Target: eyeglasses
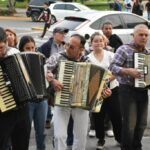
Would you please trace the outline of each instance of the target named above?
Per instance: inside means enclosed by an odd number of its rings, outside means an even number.
[[[65,43],[66,48],[75,50],[81,48],[81,46],[77,46],[77,47],[74,46],[69,43]]]

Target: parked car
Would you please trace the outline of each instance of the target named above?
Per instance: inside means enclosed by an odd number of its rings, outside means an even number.
[[[53,0],[49,0],[50,5],[49,7],[51,11],[52,17],[52,24],[56,22],[61,19],[65,19],[63,18],[67,16],[73,15],[77,12],[86,10],[90,10],[90,8],[79,3],[67,2],[60,2]],[[27,17],[31,17],[32,21],[38,21],[38,18],[41,13],[42,12],[44,8],[43,9],[43,4],[45,0],[44,1],[38,0],[33,0],[29,3],[26,13]]]
[[[98,31],[102,33],[101,29],[104,22],[108,21],[112,23],[113,27],[113,33],[117,34],[121,38],[124,43],[127,43],[132,40],[132,38],[133,28],[138,24],[146,24],[150,28],[149,21],[137,15],[131,13],[114,11],[89,11],[85,12],[77,13],[73,16],[65,17],[65,19],[53,25],[49,30],[52,31],[54,27],[60,26],[58,27],[64,27],[69,29],[69,35],[73,34],[74,33],[79,33],[84,36],[87,37],[88,37],[95,32]],[[148,43],[149,49],[150,47],[150,41],[149,39]]]
[[[50,8],[52,16],[55,18],[55,21],[58,21],[63,19],[68,16],[71,16],[77,13],[77,12],[81,12],[87,10],[91,10],[90,8],[86,6],[79,3],[67,2],[59,2],[51,4],[49,8]]]

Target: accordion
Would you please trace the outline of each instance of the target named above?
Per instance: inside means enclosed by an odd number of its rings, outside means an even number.
[[[34,101],[37,99],[45,97],[45,93],[42,94],[43,91],[37,90],[37,88],[44,88],[46,92],[45,81],[45,79],[43,83],[43,78],[45,78],[44,74],[44,61],[39,59],[39,60],[34,58],[36,58],[43,57],[42,59],[44,58],[41,54],[35,53],[22,53],[18,54],[17,54],[9,56],[3,59],[0,63],[0,93],[1,91],[0,98],[0,108],[1,112],[4,112],[10,110],[14,108],[18,108],[22,106],[26,103],[30,101]],[[43,76],[41,80],[41,77],[36,77],[38,76]],[[38,83],[42,84],[43,85],[39,85]],[[35,66],[34,70],[33,66]],[[36,85],[35,83],[36,81],[37,83]],[[32,73],[35,72],[37,73]]]
[[[105,83],[105,79],[107,72],[105,69],[93,64],[84,62],[80,62],[64,61],[60,61],[60,62],[58,74],[58,79],[64,86],[62,90],[55,93],[55,105],[66,107],[76,107],[89,110],[92,110],[96,103],[100,100],[102,91]]]
[[[141,73],[141,77],[139,78],[135,78],[134,86],[140,88],[150,88],[150,54],[134,53],[134,67],[138,69]]]

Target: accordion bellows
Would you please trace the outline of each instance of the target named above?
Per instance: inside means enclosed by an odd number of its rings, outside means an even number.
[[[55,93],[55,105],[61,106],[64,107],[76,107],[84,109],[91,110],[97,101],[100,100],[102,91],[105,83],[105,79],[107,72],[105,69],[93,64],[85,62],[77,62],[67,61],[61,60],[63,61],[60,61],[58,76],[58,80],[64,85],[64,88],[60,91]]]
[[[44,66],[45,60],[44,62],[44,57],[42,54],[34,52],[23,52],[25,53],[20,53],[6,57],[0,63],[0,93],[1,91],[0,98],[0,111],[3,112],[10,110],[16,108],[14,109],[21,107],[28,102],[37,102],[45,98],[47,94],[46,90],[45,81]]]

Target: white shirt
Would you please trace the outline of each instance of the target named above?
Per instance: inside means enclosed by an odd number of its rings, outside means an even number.
[[[93,52],[92,52],[87,56],[89,61],[94,64],[104,68],[104,69],[108,69],[110,65],[110,63],[111,63],[114,56],[114,53],[109,51],[104,50],[104,52],[103,59],[100,61],[96,59]],[[118,86],[119,84],[117,80],[115,78],[114,80],[110,82],[110,89],[112,89]]]
[[[8,47],[6,55],[7,56],[11,55],[21,52],[17,49],[12,47]]]

